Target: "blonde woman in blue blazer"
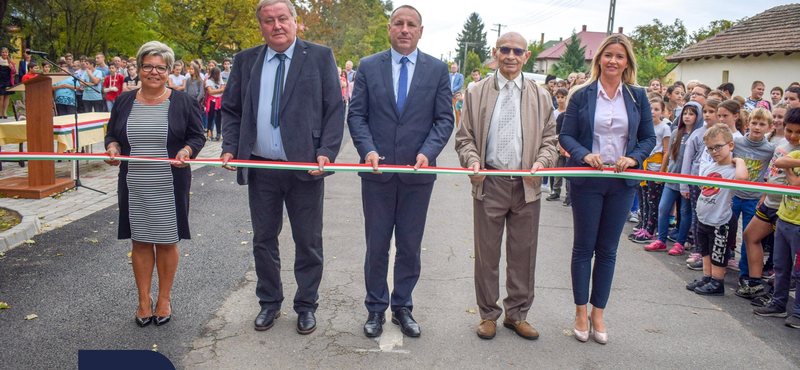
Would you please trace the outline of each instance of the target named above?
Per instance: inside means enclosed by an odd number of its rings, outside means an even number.
[[[636,62],[630,42],[623,34],[608,36],[601,45],[592,63],[592,79],[574,89],[569,99],[559,140],[560,144],[570,155],[567,167],[593,167],[599,170],[609,166],[619,173],[628,169],[640,169],[656,143],[649,101],[643,88],[636,87]],[[574,237],[571,269],[574,301],[576,305],[575,336],[579,341],[587,341],[590,335],[599,343],[605,344],[609,338],[602,318],[611,288],[619,239],[634,198],[634,188],[639,181],[607,178],[570,178],[574,228]],[[593,307],[589,318],[587,303],[591,303]]]

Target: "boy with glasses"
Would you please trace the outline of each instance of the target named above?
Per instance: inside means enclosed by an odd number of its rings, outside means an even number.
[[[712,295],[719,296],[724,295],[724,276],[727,264],[727,248],[735,241],[736,233],[736,220],[733,215],[730,205],[734,190],[730,189],[707,186],[702,186],[700,195],[697,202],[698,225],[695,240],[704,262],[703,267],[703,277],[687,285],[687,289],[701,295]],[[700,172],[701,177],[746,181],[748,177],[747,166],[742,158],[732,158],[731,153],[734,147],[733,136],[726,124],[716,124],[708,129],[703,137],[707,152],[711,155],[714,162],[701,165]]]

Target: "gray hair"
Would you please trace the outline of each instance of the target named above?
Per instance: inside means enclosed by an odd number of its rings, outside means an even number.
[[[175,60],[175,56],[173,50],[165,44],[158,41],[150,41],[141,46],[137,53],[136,59],[137,65],[140,68],[143,64],[143,59],[148,56],[158,56],[163,58],[167,65],[168,72],[172,70]]]
[[[297,13],[293,4],[290,0],[260,0],[256,8],[255,12],[256,18],[259,22],[261,21],[260,16],[260,12],[263,7],[277,3],[281,2],[286,4],[291,13],[293,17],[297,17]]]

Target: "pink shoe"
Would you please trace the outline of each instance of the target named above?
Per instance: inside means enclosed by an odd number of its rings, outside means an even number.
[[[686,261],[688,263],[694,263],[702,259],[702,257],[700,253],[692,253]]]
[[[659,240],[655,240],[655,241],[645,246],[645,250],[648,251],[666,251],[667,247],[665,243]]]
[[[685,250],[685,248],[681,243],[675,242],[672,248],[672,249],[669,250],[668,254],[676,256],[684,254]]]

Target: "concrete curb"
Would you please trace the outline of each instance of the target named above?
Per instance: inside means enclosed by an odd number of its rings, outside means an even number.
[[[41,225],[37,216],[29,216],[23,215],[21,222],[16,226],[4,232],[0,233],[0,252],[5,252],[22,244],[27,240],[31,239],[40,232]]]

